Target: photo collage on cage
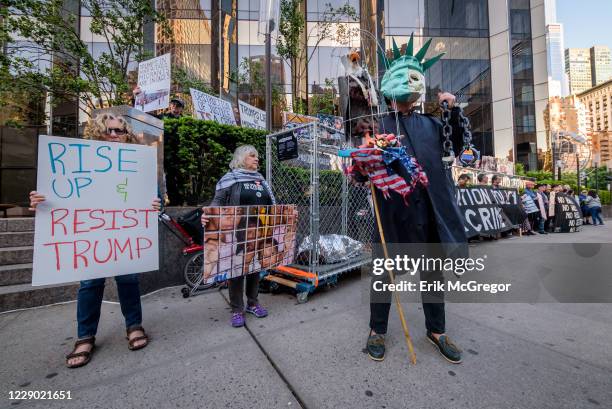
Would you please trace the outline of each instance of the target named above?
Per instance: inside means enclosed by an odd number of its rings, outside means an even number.
[[[208,221],[204,228],[204,246],[203,283],[211,283],[258,272],[262,270],[292,263],[294,259],[295,251],[297,220],[297,207],[293,205],[271,205],[267,206],[242,206],[204,207],[203,212],[207,215]]]

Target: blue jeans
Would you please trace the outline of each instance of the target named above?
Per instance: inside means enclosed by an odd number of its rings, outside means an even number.
[[[101,306],[103,297],[105,282],[104,278],[81,281],[77,299],[78,338],[81,339],[96,335],[101,312]],[[121,309],[123,315],[125,319],[126,328],[142,325],[142,313],[139,284],[137,274],[129,274],[115,277]]]
[[[599,221],[599,223],[603,225],[604,224],[601,215],[601,207],[596,207],[594,208],[590,208],[590,214],[592,218],[594,226],[595,225],[597,224],[597,221]]]

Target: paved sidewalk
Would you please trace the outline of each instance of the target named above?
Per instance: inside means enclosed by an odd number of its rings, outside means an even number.
[[[316,292],[307,304],[296,304],[294,295],[260,295],[272,315],[260,320],[247,316],[248,330],[230,328],[226,292],[215,291],[184,300],[178,288],[169,288],[143,298],[145,327],[152,337],[150,345],[142,351],[128,352],[119,305],[105,302],[97,342],[98,348],[89,366],[71,371],[64,367],[63,356],[70,351],[75,335],[75,303],[0,315],[0,407],[77,408],[300,408],[458,408],[607,408],[612,400],[612,348],[612,304],[453,304],[447,306],[447,331],[464,350],[465,360],[459,366],[445,362],[424,338],[424,318],[419,304],[405,305],[419,363],[409,366],[405,344],[394,306],[390,321],[387,358],[381,363],[370,361],[363,351],[368,330],[369,306],[362,296],[362,284],[359,275],[343,276],[337,288]],[[71,390],[72,401],[8,401],[8,390]],[[586,226],[585,231],[570,236],[575,241],[611,241],[612,229]],[[522,238],[535,242],[566,240],[568,235]]]

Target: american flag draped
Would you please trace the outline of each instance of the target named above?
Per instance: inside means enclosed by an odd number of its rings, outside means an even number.
[[[405,147],[399,146],[399,142],[394,135],[376,135],[375,139],[368,144],[361,146],[357,149],[350,150],[350,156],[353,160],[352,166],[347,169],[347,173],[357,172],[369,178],[376,188],[380,190],[387,200],[390,196],[389,190],[394,191],[402,196],[406,204],[409,196],[419,183],[422,187],[428,185],[428,179],[426,174],[415,158],[407,153]],[[391,165],[396,162],[404,167],[410,180],[405,179],[394,171]],[[377,147],[369,147],[375,145]]]

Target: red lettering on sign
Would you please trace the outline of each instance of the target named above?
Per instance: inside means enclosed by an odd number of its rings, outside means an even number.
[[[68,209],[53,209],[51,212],[51,232],[52,238],[55,234],[55,224],[59,224],[63,227],[64,231],[64,235],[67,235],[67,229],[66,227],[61,221],[68,216],[69,212]],[[56,212],[58,212],[61,211],[65,213],[58,219],[56,219]]]
[[[91,247],[91,243],[87,240],[77,240],[73,242],[73,265],[74,269],[78,269],[78,262],[79,258],[83,260],[84,262],[84,267],[88,267],[88,262],[87,258],[83,254],[87,252]],[[79,242],[80,243],[85,243],[87,246],[84,250],[80,251],[77,250]]]
[[[128,238],[125,243],[124,247],[122,248],[118,240],[115,237],[114,242],[114,260],[117,261],[118,255],[119,253],[123,254],[128,248],[129,250],[129,257],[131,261],[133,258],[132,248],[130,239]]]
[[[90,227],[90,231],[96,230],[102,228],[105,224],[106,222],[104,218],[94,216],[94,213],[104,213],[104,210],[100,209],[95,209],[90,211],[89,216],[89,217],[94,220],[99,220],[100,224]]]
[[[122,212],[122,210],[108,210],[104,211],[107,213],[111,213],[112,215],[112,226],[110,227],[105,228],[104,230],[119,230],[120,228],[116,226],[116,214]]]
[[[79,213],[82,212],[90,212],[90,209],[76,209],[75,211],[74,209],[73,226],[73,233],[75,234],[88,232],[90,230],[88,229],[82,230],[78,230],[78,225],[85,224],[85,222],[81,221],[79,221]]]
[[[42,245],[47,246],[54,246],[56,261],[56,267],[57,271],[60,271],[60,263],[59,246],[63,244],[72,244],[72,242],[56,242],[52,243],[47,243]]]
[[[140,212],[144,212],[145,214],[145,228],[148,228],[149,226],[149,214],[151,213],[155,213],[156,215],[158,211],[157,210],[149,209],[142,209],[138,211]]]
[[[109,261],[111,258],[113,254],[113,248],[112,241],[111,239],[107,239],[108,245],[108,256],[104,259],[99,259],[97,255],[97,251],[98,245],[101,242],[97,241],[94,243],[93,254],[94,261],[99,264],[103,264]]]
[[[137,257],[141,259],[141,250],[145,250],[152,247],[152,241],[147,238],[142,237],[138,237],[136,241],[136,245]],[[141,242],[147,242],[144,244],[149,244],[145,247],[144,248],[142,243],[141,245]]]
[[[135,227],[138,225],[138,219],[135,217],[131,217],[126,214],[129,212],[133,212],[134,215],[138,214],[136,209],[125,209],[123,212],[123,216],[125,219],[133,221],[133,224],[129,225],[125,225],[121,227],[124,229]]]

